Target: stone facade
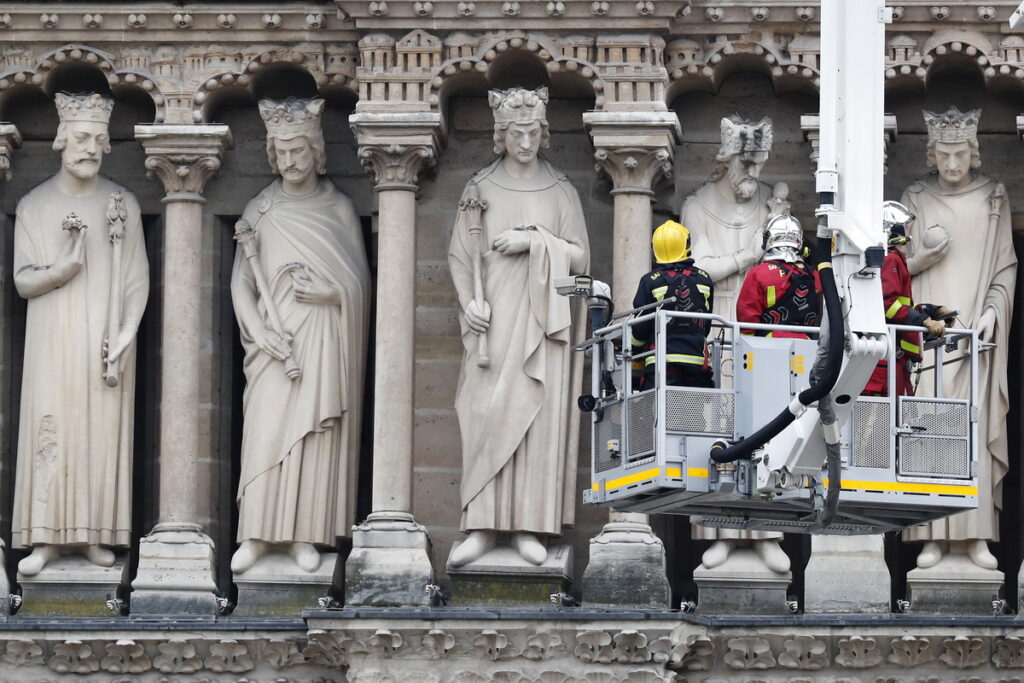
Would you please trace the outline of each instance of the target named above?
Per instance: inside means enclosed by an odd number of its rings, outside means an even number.
[[[461,351],[455,294],[445,259],[459,194],[471,174],[494,159],[487,88],[549,86],[550,157],[579,192],[589,227],[593,276],[614,284],[617,303],[648,267],[650,225],[678,216],[680,204],[713,170],[722,116],[773,117],[776,144],[762,180],[789,184],[793,213],[808,225],[815,205],[813,167],[819,74],[818,3],[781,0],[665,1],[336,0],[332,3],[0,3],[0,250],[0,539],[9,541],[25,306],[12,287],[13,213],[19,199],[55,171],[53,93],[65,89],[106,88],[116,100],[104,173],[136,194],[141,205],[153,287],[139,336],[131,582],[136,592],[110,597],[148,605],[129,620],[77,625],[12,616],[0,625],[1,680],[42,680],[73,672],[91,680],[772,680],[1022,680],[1024,627],[1012,616],[958,622],[828,617],[808,622],[680,617],[659,612],[468,612],[453,616],[407,608],[432,603],[427,583],[451,591],[444,562],[459,533],[460,440],[453,405]],[[213,613],[237,598],[229,567],[237,525],[234,500],[241,436],[241,356],[230,298],[233,226],[249,199],[271,180],[257,98],[323,96],[328,177],[353,200],[366,236],[377,308],[367,373],[357,519],[346,587],[339,569],[331,599],[340,602],[373,567],[399,563],[407,571],[376,576],[349,604],[407,606],[390,614],[373,607],[309,613],[271,624]],[[1005,27],[1016,1],[940,3],[905,0],[887,28],[886,78],[888,149],[885,198],[894,198],[924,171],[926,132],[920,109],[983,108],[979,138],[986,171],[1004,181],[1012,207],[1024,207],[1018,116],[1024,114],[1024,38]],[[640,518],[630,528],[645,549],[664,550],[673,596],[662,607],[697,598],[691,575],[707,545],[690,540],[686,519],[649,519],[663,546]],[[1008,580],[1000,597],[1015,608],[1020,560],[1021,468],[1012,454],[1000,545],[992,547]],[[583,602],[590,543],[610,520],[606,509],[577,505],[576,526],[564,535],[576,554],[571,596]],[[885,539],[894,590],[873,600],[898,604],[917,547]],[[795,536],[782,542],[794,565],[790,594],[802,599],[810,541]],[[1021,450],[1019,389],[1012,389],[1010,454]],[[589,485],[588,435],[584,429],[577,490]],[[142,614],[202,615],[203,622],[148,622]],[[1011,387],[1021,386],[1020,362],[1011,350]],[[17,555],[7,550],[6,565],[13,588]],[[387,585],[387,599],[367,597]]]

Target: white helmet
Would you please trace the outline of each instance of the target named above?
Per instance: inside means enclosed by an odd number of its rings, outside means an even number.
[[[883,203],[883,215],[882,220],[888,245],[903,244],[909,241],[906,231],[907,226],[916,219],[915,215],[899,202],[890,200]]]
[[[764,228],[763,237],[763,245],[766,260],[785,260],[791,262],[802,260],[803,238],[803,232],[800,222],[790,214],[783,214],[771,217]]]

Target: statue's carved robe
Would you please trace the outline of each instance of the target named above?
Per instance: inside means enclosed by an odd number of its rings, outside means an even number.
[[[323,177],[311,195],[296,198],[283,192],[279,178],[248,203],[242,217],[255,228],[259,259],[285,330],[293,335],[292,354],[302,373],[301,380],[289,381],[283,363],[263,352],[255,343],[249,325],[269,325],[262,302],[259,306],[260,320],[239,320],[247,382],[243,397],[244,415],[240,482],[238,490],[239,518],[238,540],[258,539],[269,542],[305,542],[334,546],[337,536],[348,536],[354,515],[363,383],[371,283],[360,223],[350,200]],[[294,277],[297,268],[313,279],[333,285],[342,293],[342,305],[305,304],[294,300]],[[236,251],[232,281],[233,297],[257,295],[252,269],[239,247]]]
[[[110,194],[123,191],[127,216],[121,250],[122,321],[140,321],[148,299],[149,273],[138,202],[126,189],[101,176],[93,194],[82,197],[67,195],[54,176],[35,188],[18,203],[15,233],[14,279],[18,288],[31,273],[53,265],[71,236],[61,228],[67,214],[74,212],[86,223],[84,267],[65,284],[28,300],[13,519],[13,547],[27,547],[39,544],[98,544],[126,547],[130,542],[133,435],[136,354],[134,342],[122,355],[120,381],[116,387],[108,387],[103,378],[102,344],[107,336],[113,255],[106,215]]]
[[[996,315],[994,338],[997,348],[979,357],[979,394],[981,410],[978,426],[979,484],[979,506],[977,510],[958,514],[908,530],[905,536],[911,540],[999,540],[998,514],[1002,504],[1002,480],[1008,469],[1008,450],[1006,420],[1008,409],[1007,365],[1017,260],[1012,242],[1010,205],[1004,198],[995,228],[991,229],[989,196],[997,189],[998,181],[978,173],[967,186],[958,190],[945,190],[939,186],[937,173],[933,173],[907,188],[901,200],[916,216],[908,231],[911,237],[910,248],[919,245],[929,227],[939,224],[948,231],[952,242],[943,259],[913,277],[913,294],[916,302],[941,304],[959,311],[959,320],[967,327],[976,328],[985,309],[990,307]],[[946,365],[943,377],[944,394],[952,398],[967,398],[969,394],[969,364]],[[921,382],[919,395],[929,395],[933,389],[927,377]]]
[[[483,529],[556,534],[574,521],[579,415],[574,403],[580,387],[582,356],[571,351],[574,335],[570,299],[555,294],[553,280],[574,272],[585,272],[589,261],[589,245],[582,208],[577,193],[564,176],[542,160],[536,177],[513,180],[498,161],[474,176],[481,199],[487,202],[479,244],[469,235],[466,214],[459,212],[450,244],[449,265],[463,312],[473,297],[472,251],[482,247],[483,293],[492,310],[487,337],[490,368],[477,367],[477,337],[460,316],[465,351],[455,404],[462,438],[463,475],[461,489],[463,531]],[[508,228],[533,224],[529,251],[506,256],[490,248],[495,238]]]
[[[714,313],[730,319],[736,319],[735,304],[747,270],[729,273],[737,267],[734,255],[748,249],[764,226],[770,212],[768,201],[772,196],[772,189],[765,183],[758,183],[758,194],[747,203],[739,204],[724,197],[716,182],[709,181],[688,197],[682,207],[680,222],[690,231],[694,263],[709,273],[715,283]],[[692,528],[693,539],[702,540],[781,538],[779,533],[710,528],[694,524]]]

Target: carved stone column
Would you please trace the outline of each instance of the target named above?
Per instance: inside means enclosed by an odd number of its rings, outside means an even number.
[[[7,123],[0,123],[0,181],[9,181],[12,175],[11,155],[13,150],[21,145],[22,138],[15,125]],[[10,375],[12,358],[11,353],[10,337],[9,333],[0,345],[0,382],[7,387]],[[10,281],[11,276],[3,272],[3,280],[0,284],[0,292],[5,294],[0,299],[0,314],[3,320],[10,320],[10,296],[5,293],[14,284]],[[0,571],[0,619],[9,614],[9,603],[10,587],[6,572]],[[0,402],[0,413],[8,425],[14,419],[9,398],[2,398]],[[1,263],[8,263],[10,259],[6,252],[11,240],[0,241],[0,255],[3,259]],[[0,537],[0,569],[5,566],[5,543]],[[8,229],[5,218],[0,215],[0,227]],[[13,470],[8,469],[9,474]]]
[[[631,112],[591,112],[583,115],[593,139],[598,170],[611,178],[614,188],[611,193],[614,201],[612,298],[617,311],[630,310],[637,283],[651,269],[652,199],[656,184],[671,177],[674,150],[681,137],[681,130],[676,113],[664,111],[635,111]],[[590,560],[583,577],[583,601],[588,606],[669,608],[670,588],[666,575],[664,544],[651,530],[646,515],[610,512],[609,521],[590,544]]]
[[[442,137],[440,114],[427,112],[405,113],[358,112],[349,119],[359,144],[359,156],[365,168],[375,177],[378,209],[378,251],[381,261],[388,264],[386,277],[377,278],[374,398],[372,511],[365,521],[353,528],[353,548],[346,565],[346,603],[352,605],[429,605],[426,586],[433,583],[433,570],[429,555],[430,545],[425,528],[417,523],[412,514],[412,469],[414,409],[414,351],[416,244],[416,196],[419,172],[435,163]]]
[[[140,542],[138,574],[133,584],[131,610],[134,615],[180,614],[216,615],[217,609],[213,543],[199,523],[199,501],[195,498],[199,471],[199,445],[198,436],[200,381],[201,236],[205,185],[220,169],[222,158],[233,142],[227,125],[140,125],[135,128],[136,138],[145,149],[148,174],[161,180],[165,189],[162,338],[159,455],[159,523]]]

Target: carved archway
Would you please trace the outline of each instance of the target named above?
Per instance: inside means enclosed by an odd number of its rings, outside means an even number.
[[[267,50],[247,60],[239,54],[226,53],[219,62],[229,67],[220,72],[216,71],[217,62],[212,65],[213,73],[201,82],[192,98],[192,117],[195,122],[208,122],[218,103],[233,92],[244,91],[254,97],[259,76],[272,69],[287,67],[300,69],[311,76],[319,93],[328,94],[332,91],[343,90],[352,95],[356,94],[356,80],[357,52],[354,45],[334,47],[322,53],[305,50],[300,46]],[[215,53],[207,58],[218,59]]]
[[[117,68],[115,55],[83,45],[69,44],[44,54],[33,68],[28,68],[24,65],[9,66],[0,73],[0,112],[4,107],[6,95],[22,87],[37,88],[49,96],[54,95],[59,74],[67,67],[77,66],[96,70],[106,80],[112,94],[116,97],[119,90],[134,90],[142,93],[152,102],[154,109],[154,123],[161,123],[165,120],[167,103],[155,77],[146,70],[134,68]]]

